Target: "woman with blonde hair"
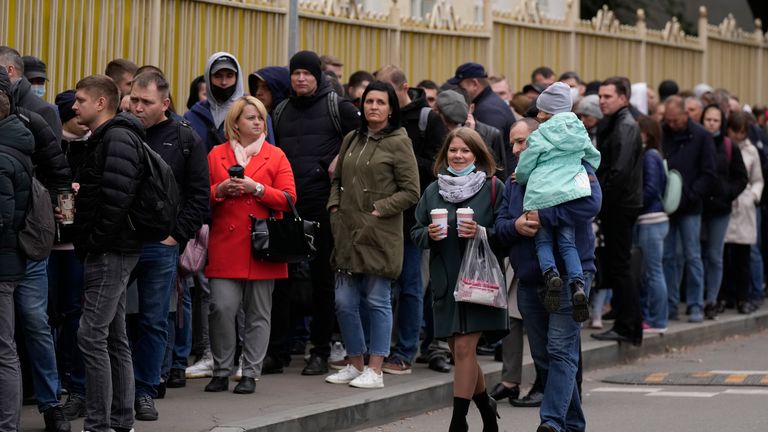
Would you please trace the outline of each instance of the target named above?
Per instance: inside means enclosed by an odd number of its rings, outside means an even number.
[[[267,112],[263,104],[253,96],[244,96],[234,102],[225,119],[224,128],[228,141],[213,148],[208,156],[210,177],[212,222],[209,236],[208,263],[205,272],[210,284],[211,310],[209,317],[211,348],[214,361],[213,378],[204,390],[208,392],[227,391],[229,376],[233,373],[236,341],[236,316],[242,303],[244,312],[242,343],[242,377],[234,392],[244,394],[254,392],[256,379],[261,375],[261,369],[269,340],[272,298],[275,279],[288,278],[287,263],[261,261],[252,256],[250,239],[251,229],[250,215],[261,219],[290,210],[288,199],[296,200],[293,172],[283,151],[265,141]]]
[[[454,407],[449,432],[468,431],[466,418],[471,400],[478,406],[483,422],[483,431],[498,431],[496,401],[488,396],[483,373],[477,361],[476,350],[480,336],[484,335],[487,342],[492,343],[502,338],[508,331],[508,310],[475,304],[455,301],[453,294],[465,249],[470,239],[474,238],[479,229],[485,228],[491,245],[495,240],[494,222],[501,205],[504,183],[492,176],[496,168],[494,160],[479,134],[470,128],[460,127],[450,132],[437,156],[434,169],[438,179],[428,186],[416,208],[416,223],[411,232],[412,241],[424,249],[430,249],[430,271],[433,294],[434,328],[435,338],[447,338],[455,362],[454,381]],[[446,209],[448,213],[447,229],[431,222],[430,212],[434,209]],[[457,223],[456,210],[469,207],[473,210],[473,221]]]

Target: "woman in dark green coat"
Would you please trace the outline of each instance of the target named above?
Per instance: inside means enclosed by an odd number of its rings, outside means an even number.
[[[479,134],[472,129],[461,126],[449,133],[435,163],[435,171],[438,177],[425,191],[416,208],[416,224],[411,231],[412,240],[423,249],[430,249],[430,269],[436,338],[447,338],[455,361],[454,384],[454,408],[449,431],[468,431],[466,419],[471,397],[477,405],[482,417],[485,431],[498,431],[496,402],[487,395],[483,373],[476,359],[476,348],[482,333],[490,340],[498,340],[506,334],[508,326],[507,310],[469,303],[455,302],[453,294],[467,241],[475,236],[479,227],[484,227],[491,243],[494,239],[494,221],[502,200],[504,185],[492,175],[496,168],[493,158]],[[447,228],[431,223],[432,209],[446,209],[448,213]],[[473,220],[456,226],[456,209],[468,207],[474,211]]]

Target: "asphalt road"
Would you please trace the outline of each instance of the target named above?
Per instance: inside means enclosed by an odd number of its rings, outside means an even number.
[[[663,355],[649,357],[631,364],[589,372],[585,375],[583,400],[588,432],[632,432],[668,431],[681,432],[768,432],[768,379],[761,385],[753,386],[721,385],[717,386],[685,385],[625,385],[602,382],[604,378],[630,374],[654,374],[659,375],[684,373],[706,376],[713,372],[726,375],[726,379],[737,382],[741,376],[768,375],[768,330],[745,337],[740,336],[709,344],[680,350],[673,350]],[[445,408],[379,425],[355,429],[361,432],[447,431],[452,409]],[[516,408],[506,403],[499,403],[500,431],[535,431],[539,423],[538,409]],[[483,423],[473,405],[468,418],[471,431],[480,431]]]

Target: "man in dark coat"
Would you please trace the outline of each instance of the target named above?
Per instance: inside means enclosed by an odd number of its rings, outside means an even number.
[[[642,318],[640,304],[639,287],[630,280],[630,264],[633,226],[642,208],[643,201],[642,174],[642,148],[639,127],[629,111],[630,88],[628,79],[621,77],[613,77],[602,82],[599,89],[600,107],[604,117],[598,125],[597,138],[597,147],[602,156],[602,161],[596,173],[602,189],[604,198],[599,217],[605,240],[603,267],[603,288],[613,289],[614,295],[613,305],[616,309],[617,318],[612,329],[592,336],[601,340],[613,340],[630,341],[635,344],[642,343]]]
[[[296,184],[297,200],[297,210],[304,219],[320,222],[320,230],[316,235],[317,257],[310,262],[313,296],[313,317],[310,330],[310,339],[314,346],[307,366],[302,371],[302,375],[322,375],[328,372],[328,358],[330,354],[330,343],[335,317],[334,275],[330,265],[330,259],[333,243],[326,206],[330,193],[330,175],[333,171],[343,137],[360,126],[360,115],[352,103],[339,97],[336,106],[330,107],[331,98],[338,97],[323,78],[318,55],[311,51],[300,51],[291,58],[289,67],[291,75],[291,96],[276,109],[274,121],[276,143],[285,153],[292,167]],[[284,319],[279,323],[273,322],[273,332],[278,331],[274,327],[285,327],[291,324],[284,321],[288,314],[284,309],[272,315],[280,314]]]
[[[9,89],[5,86],[0,88],[0,287],[0,389],[0,430],[16,430],[21,415],[21,378],[19,361],[14,340],[15,321],[14,316],[14,291],[18,281],[22,279],[26,272],[26,258],[18,246],[18,232],[22,227],[27,210],[31,187],[31,177],[22,163],[32,166],[30,157],[34,148],[34,142],[31,134],[17,117],[11,114],[10,95],[6,93]],[[20,161],[13,155],[4,151],[7,147],[25,156],[26,161]]]
[[[686,297],[690,322],[702,322],[704,302],[704,271],[701,253],[700,232],[704,198],[710,196],[717,180],[714,139],[711,134],[698,124],[689,119],[683,100],[680,96],[669,96],[664,103],[665,107],[662,144],[669,168],[679,170],[683,179],[683,190],[679,208],[669,217],[669,231],[665,240],[663,262],[669,300],[669,319],[678,320],[679,289],[682,278],[681,260],[684,256],[687,277]],[[683,256],[678,254],[678,237],[681,241]]]
[[[78,341],[86,365],[86,416],[83,429],[94,431],[131,431],[133,425],[134,379],[132,359],[125,326],[126,289],[130,275],[138,261],[143,245],[140,235],[128,225],[128,214],[138,190],[139,182],[145,172],[142,142],[145,137],[142,123],[130,113],[116,114],[119,104],[119,89],[112,79],[103,75],[94,75],[81,79],[76,86],[76,101],[73,108],[80,123],[87,126],[92,133],[87,144],[87,155],[76,180],[81,185],[76,198],[75,233],[74,243],[76,254],[84,260],[83,312],[78,333]]]

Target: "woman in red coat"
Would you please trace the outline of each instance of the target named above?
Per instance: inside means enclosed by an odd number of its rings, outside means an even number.
[[[254,393],[256,380],[260,375],[269,339],[273,287],[275,279],[288,277],[287,264],[261,261],[252,257],[250,242],[250,215],[259,218],[268,218],[270,209],[279,213],[290,209],[285,193],[296,199],[294,179],[291,167],[285,155],[281,150],[265,141],[267,115],[263,104],[254,97],[246,96],[235,101],[225,119],[224,128],[229,141],[214,147],[208,155],[211,189],[212,222],[209,240],[206,275],[209,279],[211,295],[211,310],[209,318],[211,347],[214,360],[213,378],[204,391],[215,392],[227,390],[229,378],[233,371],[236,340],[236,316],[242,303],[245,313],[243,338],[242,377],[233,393]],[[230,169],[244,167],[243,178],[230,177]]]

